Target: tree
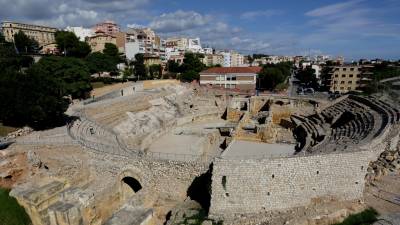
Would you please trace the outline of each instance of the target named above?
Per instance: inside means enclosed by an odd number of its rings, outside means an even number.
[[[318,84],[317,79],[315,74],[315,70],[313,69],[309,66],[308,66],[304,69],[299,71],[296,75],[297,79],[299,79],[300,82],[306,85],[314,88],[318,87]]]
[[[95,52],[88,55],[85,60],[89,69],[89,72],[93,74],[94,73],[109,72],[113,72],[117,71],[117,65],[114,60],[111,57],[100,52]]]
[[[180,76],[182,81],[189,81],[198,80],[200,76],[199,73],[200,72],[206,68],[206,66],[199,60],[205,55],[199,54],[189,53],[185,53],[185,58],[184,56],[183,64],[181,65],[179,70],[181,71],[182,75]]]
[[[172,73],[179,73],[180,71],[180,67],[179,63],[178,63],[173,60],[169,60],[167,63],[167,70]]]
[[[144,64],[144,55],[140,53],[135,55],[135,60],[133,64],[134,66],[134,73],[138,80],[140,77],[145,78],[147,74],[147,70],[145,65]]]
[[[60,51],[64,53],[65,56],[70,56],[74,57],[83,58],[87,56],[91,51],[90,46],[85,42],[81,42],[77,36],[72,32],[66,31],[57,31],[55,34],[55,38],[57,46],[60,50]]]
[[[155,79],[153,78],[160,79],[162,75],[162,66],[158,64],[152,64],[154,65],[150,65],[148,70],[149,70],[150,79]]]
[[[83,60],[75,58],[69,57],[64,57],[50,56],[48,57],[44,57],[37,63],[32,66],[30,70],[34,73],[38,73],[52,77],[54,77],[59,83],[63,89],[64,93],[71,96],[73,98],[85,98],[92,89],[90,82],[90,76],[89,69]]]
[[[69,50],[69,56],[81,58],[85,58],[91,52],[91,48],[88,43],[79,41],[76,46],[75,46]]]
[[[194,71],[198,73],[205,69],[207,67],[201,62],[200,58],[205,56],[201,54],[187,53],[185,53],[183,63],[181,66],[181,72]]]
[[[194,71],[187,71],[183,73],[182,73],[180,77],[180,80],[187,82],[190,82],[194,80],[199,80],[199,73]]]
[[[28,37],[23,31],[20,31],[14,35],[14,40],[15,46],[19,53],[30,54],[35,53],[38,51],[39,47],[39,45],[37,41],[32,38]]]
[[[119,58],[119,53],[118,49],[116,45],[111,43],[106,43],[104,47],[103,53],[106,55],[111,56],[109,57],[114,57]]]
[[[104,54],[109,57],[110,60],[116,65],[122,62],[123,62],[119,53],[119,51],[116,45],[111,43],[106,43],[104,48],[103,53]]]
[[[283,62],[281,63],[264,65],[262,69],[259,74],[259,86],[257,86],[261,89],[274,90],[277,86],[278,85],[282,84],[287,81],[287,79],[291,74],[292,63],[288,62]]]
[[[259,79],[260,85],[259,83],[261,89],[274,90],[277,85],[285,81],[285,77],[280,69],[272,67],[264,66],[259,74]]]
[[[19,70],[24,67],[29,67],[33,62],[33,58],[29,56],[22,55],[18,55],[15,48],[13,43],[7,42],[2,38],[0,38],[0,71],[9,70]]]
[[[0,101],[0,121],[6,124],[17,126],[29,125],[34,128],[43,128],[57,124],[64,120],[64,113],[68,106],[68,100],[64,96],[63,88],[56,78],[34,70],[28,70],[26,73],[10,70],[0,71],[0,96],[2,96],[2,101]]]

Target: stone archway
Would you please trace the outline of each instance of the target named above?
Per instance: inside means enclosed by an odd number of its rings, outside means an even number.
[[[126,176],[121,179],[121,196],[123,200],[125,200],[132,196],[141,190],[142,190],[142,186],[140,182],[135,178],[130,176]]]
[[[121,200],[124,201],[135,195],[137,193],[143,190],[144,184],[143,186],[143,181],[141,178],[140,174],[137,170],[133,169],[127,169],[122,172],[119,177],[119,189]]]

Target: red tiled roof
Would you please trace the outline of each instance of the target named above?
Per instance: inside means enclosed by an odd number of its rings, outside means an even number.
[[[210,68],[201,72],[201,74],[205,74],[214,73],[218,74],[237,73],[258,73],[261,71],[262,67],[212,67],[214,68]]]

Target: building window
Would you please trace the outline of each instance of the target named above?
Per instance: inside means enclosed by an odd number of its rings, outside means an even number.
[[[236,75],[228,75],[227,78],[228,81],[232,81],[236,80]]]
[[[341,81],[341,84],[344,84],[345,82],[346,81]]]
[[[337,79],[338,75],[338,74],[336,74],[335,76]]]
[[[346,71],[347,69],[348,68],[343,68],[343,71]]]
[[[334,81],[334,84],[337,84],[338,82],[339,81]]]
[[[352,78],[353,76],[353,74],[350,74],[349,77]]]
[[[352,81],[348,81],[348,84],[352,84]]]
[[[350,68],[350,71],[354,71],[354,68]]]
[[[347,76],[344,74],[342,74],[342,78],[345,78]]]
[[[344,90],[344,87],[340,87],[340,90]]]
[[[356,81],[356,84],[360,84],[360,81]]]
[[[357,74],[357,78],[360,78],[362,76],[359,74]]]

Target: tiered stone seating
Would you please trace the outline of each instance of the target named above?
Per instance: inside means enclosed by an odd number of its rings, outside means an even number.
[[[72,138],[68,135],[66,126],[61,126],[63,127],[58,127],[53,129],[42,131],[38,131],[30,134],[26,136],[20,137],[17,139],[17,143],[21,144],[36,145],[49,145],[53,144],[58,145],[68,145],[73,144],[75,143]]]
[[[302,117],[296,116],[297,120],[301,121],[301,124],[297,124],[306,132],[306,135],[299,135],[301,138],[305,136],[307,140],[297,140],[303,143],[301,151],[316,152],[346,150],[349,146],[362,144],[381,135],[387,126],[391,124],[400,122],[400,117],[399,110],[378,99],[350,95],[350,96],[335,104],[322,110],[320,114],[316,114],[306,117]]]
[[[72,136],[84,146],[97,151],[114,154],[121,155],[125,155],[131,153],[135,153],[129,151],[120,144],[118,140],[116,135],[95,123],[89,120],[83,118],[80,120],[76,120],[70,128],[70,132]]]

